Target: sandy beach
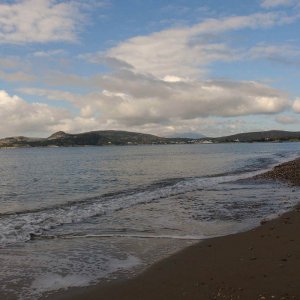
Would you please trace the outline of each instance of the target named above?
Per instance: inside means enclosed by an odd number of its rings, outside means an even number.
[[[79,289],[71,289],[66,292],[50,296],[46,299],[68,300],[91,299],[105,299],[109,300],[116,299],[195,299],[241,299],[245,300],[264,299],[300,299],[300,238],[299,234],[300,222],[300,207],[284,214],[271,221],[262,222],[261,226],[247,232],[206,240],[190,247],[155,264],[138,276],[129,280]],[[289,184],[294,192],[299,192],[295,186],[300,184],[300,159],[277,166],[271,171],[256,177],[257,180],[283,180]]]

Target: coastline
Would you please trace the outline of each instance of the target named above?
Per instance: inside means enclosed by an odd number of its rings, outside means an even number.
[[[300,239],[299,235],[300,221],[300,207],[275,219],[265,222],[260,226],[247,232],[205,240],[187,248],[163,260],[156,263],[135,278],[122,281],[81,288],[75,288],[50,295],[44,299],[66,300],[93,299],[125,299],[198,299],[202,300],[211,299],[292,299],[300,299],[300,288],[299,284],[300,272]],[[284,181],[293,185],[300,186],[300,158],[278,166],[272,170],[254,178],[260,180],[277,180]]]

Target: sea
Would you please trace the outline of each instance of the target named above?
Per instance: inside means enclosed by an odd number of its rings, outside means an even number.
[[[295,206],[299,200],[299,189],[282,183],[252,180],[252,176],[269,170],[277,164],[299,157],[300,143],[237,143],[231,144],[157,145],[85,147],[0,149],[0,299],[34,300],[67,288],[87,286],[134,276],[155,262],[183,248],[206,239],[244,231],[259,225],[261,220],[273,218]]]

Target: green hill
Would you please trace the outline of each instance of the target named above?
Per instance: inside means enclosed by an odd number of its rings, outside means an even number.
[[[203,143],[207,141],[214,143],[248,142],[272,142],[295,141],[300,141],[300,132],[274,131],[254,132],[237,134],[223,137],[213,138],[202,138],[198,139],[184,138],[168,138],[147,134],[125,131],[108,130],[104,131],[94,131],[76,134],[70,134],[60,131],[53,134],[47,138],[33,138],[21,136],[15,137],[11,137],[0,139],[0,148],[25,147],[49,147],[88,146],[123,145],[159,144],[182,144]]]
[[[108,130],[106,131],[94,131],[77,134],[70,134],[60,131],[53,134],[47,138],[42,138],[14,137],[6,138],[0,140],[0,147],[27,147],[60,146],[83,146],[92,145],[96,146],[113,145],[127,145],[150,144],[163,144],[186,143],[190,139],[178,138],[166,138],[155,136],[155,135],[123,131]]]

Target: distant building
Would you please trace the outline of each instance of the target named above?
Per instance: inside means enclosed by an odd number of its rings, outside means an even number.
[[[210,144],[214,143],[210,140],[204,140],[199,143],[206,144]]]

